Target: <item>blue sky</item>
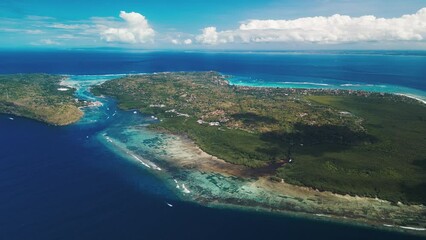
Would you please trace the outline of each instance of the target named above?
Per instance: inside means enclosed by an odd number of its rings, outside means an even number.
[[[145,49],[261,49],[274,50],[307,49],[426,49],[426,9],[422,11],[426,6],[426,0],[254,0],[219,0],[211,1],[189,0],[182,1],[166,0],[77,0],[69,1],[47,0],[1,0],[0,5],[0,43],[3,48],[49,48],[111,47]]]

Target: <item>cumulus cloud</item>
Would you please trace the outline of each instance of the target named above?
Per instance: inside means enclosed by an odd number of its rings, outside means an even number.
[[[372,15],[357,17],[353,17],[338,14],[328,17],[313,17],[301,18],[293,20],[250,20],[240,25],[238,29],[225,31],[217,31],[216,27],[207,27],[202,30],[202,34],[197,36],[196,39],[199,43],[215,45],[213,44],[239,42],[247,43],[256,42],[305,42],[325,44],[378,41],[426,41],[426,7],[414,14],[406,15],[396,18],[378,18]]]
[[[101,38],[108,42],[119,42],[136,44],[137,43],[144,43],[152,41],[155,35],[155,31],[149,24],[145,16],[135,12],[128,13],[124,11],[121,11],[119,17],[124,20],[124,23],[107,22],[107,24],[115,26],[99,25]]]
[[[190,39],[186,39],[182,42],[187,45],[188,45],[192,44],[192,40]]]
[[[207,27],[202,30],[202,34],[196,37],[196,40],[204,44],[215,44],[219,43],[219,35],[217,31],[216,27]],[[225,34],[225,32],[222,32],[221,34],[223,38]]]

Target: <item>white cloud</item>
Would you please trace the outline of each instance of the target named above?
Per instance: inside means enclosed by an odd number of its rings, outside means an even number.
[[[63,34],[56,36],[56,38],[61,39],[77,39],[78,37],[74,35],[70,34]]]
[[[171,43],[175,44],[176,45],[184,44],[187,45],[193,44],[191,43],[193,42],[192,39],[188,39],[190,38],[183,40],[184,41],[177,39],[171,39]]]
[[[40,34],[45,33],[43,31],[39,30],[26,30],[26,33],[31,34]]]
[[[328,17],[313,17],[301,18],[293,20],[250,20],[240,25],[238,29],[218,32],[215,27],[207,27],[202,30],[202,34],[197,36],[196,40],[201,43],[215,45],[213,44],[239,42],[247,43],[256,42],[305,42],[325,44],[329,44],[377,41],[375,42],[388,41],[426,41],[426,7],[414,14],[408,15],[404,15],[398,18],[379,18],[372,16],[352,17],[338,14]]]
[[[85,24],[68,24],[58,23],[54,23],[56,24],[49,25],[49,27],[59,29],[73,30],[78,29],[86,29],[90,27],[89,25]]]
[[[44,45],[60,45],[60,43],[50,39],[43,39],[39,41],[41,42],[40,43]]]
[[[218,43],[219,35],[217,31],[216,27],[207,27],[202,30],[202,35],[197,36],[196,39],[197,41],[202,43],[205,44],[216,44]]]
[[[142,15],[138,13],[134,12],[126,13],[125,11],[121,11],[119,16],[125,21],[124,23],[108,22],[104,22],[108,25],[98,25],[101,30],[100,34],[102,39],[108,42],[119,42],[136,44],[137,43],[144,43],[152,41],[155,35],[155,31],[148,23],[147,19]],[[107,26],[109,25],[115,25],[113,26]]]
[[[190,39],[185,39],[184,42],[184,44],[188,45],[192,44],[192,40]]]
[[[26,19],[35,21],[46,20],[51,20],[55,19],[53,17],[45,16],[29,15],[25,17],[27,18]]]
[[[7,28],[0,28],[0,31],[5,32],[21,32],[21,29]]]
[[[35,34],[40,34],[44,33],[44,31],[37,29],[25,29],[9,28],[0,28],[0,31],[7,32],[18,33]]]

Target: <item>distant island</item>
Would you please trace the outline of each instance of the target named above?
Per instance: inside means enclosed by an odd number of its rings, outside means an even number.
[[[284,181],[292,184],[310,187],[324,191],[383,199],[396,203],[400,202],[418,204],[426,204],[426,167],[426,139],[423,135],[426,131],[426,106],[414,100],[402,96],[358,91],[289,89],[277,88],[263,88],[231,86],[223,76],[215,72],[199,72],[195,73],[165,73],[131,76],[106,82],[91,89],[94,94],[116,97],[120,108],[127,110],[137,109],[144,113],[151,114],[160,120],[150,128],[187,136],[193,140],[203,151],[234,164],[248,166],[251,170],[249,174],[245,173],[246,177],[268,176],[272,181]]]
[[[38,74],[15,74],[13,75],[0,75],[0,113],[6,113],[29,118],[45,122],[54,125],[67,125],[78,121],[83,116],[83,112],[78,108],[85,104],[74,98],[75,89],[59,85],[63,77],[58,75]]]

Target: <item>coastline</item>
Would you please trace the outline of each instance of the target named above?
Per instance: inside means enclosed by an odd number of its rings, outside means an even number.
[[[399,93],[395,93],[395,95],[403,96],[409,98],[416,100],[424,104],[426,104],[426,100],[423,99],[418,96],[414,96],[409,94]]]
[[[154,163],[163,170],[160,177],[186,201],[191,201],[206,206],[226,206],[247,209],[255,209],[264,212],[271,212],[297,214],[301,214],[310,218],[327,219],[381,228],[413,233],[422,235],[426,234],[426,208],[422,205],[413,205],[395,204],[381,199],[336,194],[331,192],[315,190],[311,188],[292,185],[285,182],[277,182],[263,176],[253,175],[252,169],[241,165],[234,165],[205,152],[191,140],[184,136],[158,130],[154,132],[163,136],[163,141],[153,147],[142,146],[141,139],[137,143],[127,138],[123,146],[128,149],[137,148],[149,149],[152,156],[156,156]],[[138,160],[140,156],[132,154],[127,154],[129,159]],[[145,133],[152,130],[145,128],[135,135]],[[408,96],[400,96],[404,101],[408,101]],[[121,133],[127,137],[128,133]],[[399,95],[391,92],[393,96]],[[320,88],[315,91],[322,91]]]
[[[393,220],[392,209],[404,209],[405,205],[396,205],[397,198],[390,209],[381,208],[385,222],[378,216],[376,221],[368,221],[376,212],[358,205],[368,201],[349,196],[350,201],[342,197],[329,196],[337,201],[337,211],[347,206],[347,211],[337,215],[326,211],[334,211],[334,204],[318,203],[325,210],[315,213],[314,203],[297,185],[293,194],[291,184],[302,184],[296,181],[280,183],[281,177],[271,180],[247,174],[241,177],[246,168],[227,164],[209,154],[221,156],[202,144],[166,131],[155,131],[155,123],[165,118],[132,107],[127,111],[120,107],[118,99],[108,95],[94,96],[90,90],[102,82],[134,75],[167,72],[215,70],[229,76],[247,76],[248,81],[241,83],[266,88],[268,83],[276,83],[282,88],[289,86],[295,90],[313,87],[321,88],[338,87],[349,89],[375,87],[376,91],[389,90],[395,94],[419,96],[426,101],[426,84],[423,80],[426,52],[370,51],[362,52],[306,52],[301,54],[259,53],[250,54],[224,51],[220,54],[205,52],[177,51],[127,52],[79,49],[71,51],[18,51],[5,54],[2,71],[8,73],[45,72],[60,76],[64,83],[76,89],[71,100],[99,101],[103,106],[77,106],[85,114],[79,120],[64,127],[56,126],[41,120],[4,115],[0,118],[3,129],[4,146],[2,168],[7,170],[1,177],[7,180],[2,188],[7,198],[2,207],[5,238],[105,238],[181,238],[186,239],[198,236],[208,239],[310,239],[314,238],[345,239],[426,239],[424,225],[415,223],[418,214],[426,215],[421,205],[421,211],[402,212],[399,216],[410,220],[399,226]],[[413,155],[401,154],[400,163],[386,173],[397,178],[406,173],[404,156],[408,158]],[[401,101],[425,110],[426,105],[408,96],[394,96],[391,101],[397,104]],[[353,182],[373,186],[398,186],[372,175],[373,184],[366,184],[361,178]],[[406,114],[404,108],[397,108],[395,104],[393,109],[399,109],[401,118],[407,119],[418,115],[425,119],[423,111]],[[424,153],[421,145],[401,140],[402,148],[412,148]],[[378,199],[373,195],[368,195],[375,206],[388,206],[389,202]],[[342,106],[342,117],[349,117],[348,112],[358,119],[359,113]],[[412,125],[406,132],[425,133],[424,126]],[[336,175],[328,175],[336,185],[341,185],[344,180]],[[315,176],[315,172],[303,167],[300,176]],[[387,163],[378,160],[378,171],[388,171]],[[170,158],[165,160],[167,144],[174,144]],[[284,194],[275,194],[259,190],[261,188],[276,189]],[[358,218],[349,218],[352,207],[359,213]],[[377,159],[365,151],[365,162]],[[424,196],[422,187],[409,191]],[[159,167],[161,171],[147,167],[149,161]],[[392,129],[376,123],[374,129]],[[367,166],[361,161],[348,167]],[[119,145],[114,145],[104,137],[104,133]],[[184,154],[178,149],[186,146],[190,149]],[[308,187],[307,192],[315,195],[318,191]],[[317,172],[326,172],[321,162]],[[299,164],[301,157],[295,156],[295,165]],[[156,141],[157,135],[168,141]],[[389,155],[398,150],[389,147]],[[198,157],[185,158],[185,156],[203,156],[200,162]],[[216,168],[222,168],[222,173],[215,173]],[[63,95],[70,91],[57,91]],[[151,129],[155,134],[147,136]],[[161,102],[152,101],[160,107]],[[385,109],[379,105],[376,110]],[[413,89],[424,92],[418,94]],[[379,117],[379,112],[371,111]],[[351,185],[348,190],[357,188]],[[410,187],[415,183],[408,182]]]
[[[397,85],[382,85],[362,83],[349,83],[351,84],[340,82],[335,84],[333,81],[325,83],[305,82],[288,81],[282,82],[265,82],[261,81],[257,82],[253,81],[253,79],[247,77],[224,75],[231,85],[240,86],[256,87],[265,88],[292,88],[296,89],[327,90],[357,91],[362,91],[374,93],[382,93],[395,95],[402,96],[419,101],[426,104],[426,92],[421,90]]]
[[[334,221],[347,223],[421,235],[426,235],[426,217],[416,219],[417,225],[409,224],[405,221],[416,215],[426,216],[426,206],[420,205],[406,205],[401,203],[395,204],[381,199],[337,194],[326,191],[320,191],[310,188],[293,185],[283,182],[274,182],[265,177],[260,177],[256,179],[248,178],[245,174],[248,168],[228,163],[203,151],[189,139],[183,136],[172,135],[167,137],[162,147],[164,163],[158,163],[162,165],[171,165],[181,169],[186,173],[185,182],[191,191],[190,197],[184,195],[185,199],[210,207],[225,207],[254,210],[269,213],[287,214],[317,219]],[[216,186],[211,185],[208,181],[214,178]],[[235,184],[235,188],[229,187]]]
[[[56,126],[64,126],[72,124],[79,121],[83,117],[84,113],[79,107],[86,106],[75,97],[75,88],[62,86],[64,79],[61,75],[43,74],[6,74],[0,76],[0,88],[5,90],[6,95],[0,96],[0,112],[16,116],[23,117],[39,121],[48,124]]]
[[[416,216],[421,212],[426,216],[426,207],[421,205],[395,205],[387,201],[377,199],[335,194],[330,192],[323,192],[310,188],[293,185],[283,182],[275,182],[261,176],[254,179],[250,168],[229,163],[205,152],[192,141],[184,136],[161,132],[166,137],[160,147],[151,149],[153,154],[162,157],[151,163],[164,171],[151,171],[155,168],[149,170],[165,180],[185,201],[192,201],[208,207],[227,207],[271,213],[297,215],[314,219],[319,219],[380,228],[395,231],[400,231],[422,235],[426,235],[426,217],[417,220],[419,226],[407,224],[404,221],[412,216]],[[151,165],[142,160],[139,155],[128,152],[116,145],[111,147],[122,152],[120,155],[136,160],[146,167]],[[400,94],[405,97],[410,97]]]

